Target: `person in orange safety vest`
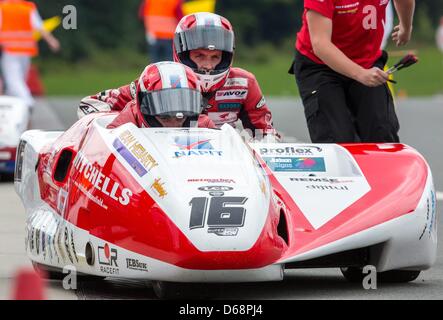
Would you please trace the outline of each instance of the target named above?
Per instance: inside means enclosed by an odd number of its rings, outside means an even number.
[[[183,16],[182,5],[184,0],[144,0],[140,6],[139,15],[143,20],[144,22],[146,36],[151,63],[162,61],[172,61],[172,43],[176,26]]]
[[[0,2],[0,44],[2,48],[1,67],[5,88],[6,95],[14,96],[22,98],[29,107],[33,107],[34,101],[27,85],[26,80],[30,66],[31,58],[38,55],[38,48],[37,41],[33,38],[34,31],[39,31],[51,50],[55,52],[60,49],[60,45],[57,39],[49,33],[44,30],[42,19],[39,14],[36,6],[33,2],[20,0],[5,0]]]

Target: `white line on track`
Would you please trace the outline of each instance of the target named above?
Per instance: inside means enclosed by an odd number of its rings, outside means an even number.
[[[442,201],[443,201],[443,192],[438,191],[437,190],[436,195],[437,200]]]

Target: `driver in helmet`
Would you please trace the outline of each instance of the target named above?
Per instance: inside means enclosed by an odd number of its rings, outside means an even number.
[[[135,99],[131,100],[119,114],[108,126],[108,128],[115,128],[126,123],[132,123],[139,127],[190,127],[197,124],[200,127],[215,128],[214,124],[206,115],[202,114],[202,99],[199,81],[195,74],[190,68],[178,63],[172,62],[162,62],[148,65],[142,73],[137,83],[135,91]]]
[[[218,128],[227,122],[235,127],[235,122],[240,119],[244,128],[250,129],[254,135],[256,129],[262,130],[264,134],[275,133],[272,122],[272,115],[267,105],[258,83],[254,75],[240,68],[232,67],[235,47],[235,38],[232,26],[227,19],[216,14],[210,13],[195,13],[183,17],[176,28],[173,47],[174,61],[180,62],[192,68],[199,78],[202,86],[202,91],[205,102],[205,111]]]

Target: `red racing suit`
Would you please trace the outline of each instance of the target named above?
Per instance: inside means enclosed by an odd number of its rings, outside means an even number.
[[[254,133],[256,129],[264,131],[262,133],[274,133],[271,112],[267,106],[266,101],[262,93],[259,85],[254,75],[240,68],[232,68],[225,83],[217,92],[205,93],[203,95],[206,99],[206,110],[203,112],[207,113],[216,126],[219,127],[226,123],[228,123],[235,127],[235,122],[240,119],[245,129],[249,129]]]
[[[218,128],[227,122],[235,127],[235,122],[240,119],[245,129],[250,129],[254,135],[256,129],[261,130],[266,134],[276,134],[272,121],[272,115],[267,105],[258,83],[254,75],[240,68],[231,68],[229,75],[223,87],[215,92],[204,94],[206,101],[206,108],[204,111]],[[120,111],[125,107],[128,102],[135,99],[136,93],[136,88],[138,80],[117,89],[113,89],[104,91],[92,96],[88,96],[81,100],[78,112],[79,118],[90,113],[102,111]]]

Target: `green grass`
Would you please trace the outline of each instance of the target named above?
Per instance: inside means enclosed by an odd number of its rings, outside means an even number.
[[[76,96],[83,96],[95,93],[108,88],[115,88],[128,83],[137,77],[143,69],[146,62],[145,57],[139,54],[133,54],[128,57],[123,54],[99,54],[87,63],[72,65],[53,61],[45,62],[39,62],[43,80],[48,95],[53,96],[71,95]],[[270,96],[297,96],[298,92],[294,77],[287,73],[292,61],[292,51],[286,49],[277,54],[274,48],[266,47],[256,51],[248,58],[244,49],[241,56],[237,55],[237,60],[235,65],[243,68],[255,74],[265,95]],[[394,76],[397,82],[395,86],[396,92],[410,96],[425,96],[443,93],[443,55],[437,49],[430,47],[416,49],[420,60],[418,64],[408,69],[399,72]],[[400,57],[391,57],[390,62],[392,66]]]

